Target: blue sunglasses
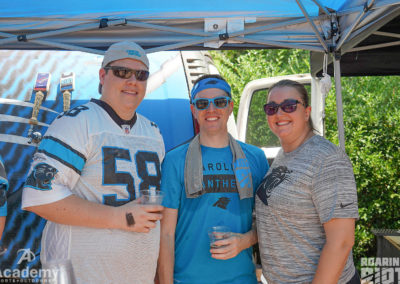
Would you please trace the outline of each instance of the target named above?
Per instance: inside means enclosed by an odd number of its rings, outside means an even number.
[[[211,99],[205,98],[200,98],[194,99],[192,103],[198,111],[199,110],[207,110],[210,105],[210,103],[213,103],[215,107],[219,109],[223,109],[227,107],[231,100],[231,98],[224,96],[220,97],[216,97]]]

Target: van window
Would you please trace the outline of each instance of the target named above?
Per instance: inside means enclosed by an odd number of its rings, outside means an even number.
[[[280,143],[278,138],[270,131],[266,117],[262,106],[266,103],[266,99],[269,89],[260,89],[255,91],[252,96],[249,109],[246,132],[246,143],[252,144],[259,147],[263,147],[267,148],[272,147],[280,147]],[[304,85],[310,96],[311,92],[311,85]],[[311,102],[311,98],[309,98],[309,103]]]
[[[262,89],[254,92],[251,99],[247,123],[246,139],[246,143],[252,144],[259,147],[280,147],[279,139],[270,131],[264,110],[263,111],[263,106],[266,102],[266,98],[269,89]]]

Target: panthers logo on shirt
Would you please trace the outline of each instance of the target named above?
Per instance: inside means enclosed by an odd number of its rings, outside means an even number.
[[[260,185],[257,190],[257,194],[261,200],[265,205],[268,205],[268,198],[270,197],[273,190],[276,187],[284,181],[289,179],[289,174],[293,172],[290,170],[285,166],[280,166],[273,169],[272,168],[272,172],[265,177]]]
[[[213,205],[213,207],[218,207],[222,209],[227,209],[227,205],[229,204],[230,200],[228,197],[220,197]]]
[[[51,185],[51,181],[53,180],[55,176],[58,171],[57,169],[45,163],[40,163],[36,165],[27,179],[26,184],[26,186],[31,187],[35,189],[42,190],[50,190],[52,189]]]

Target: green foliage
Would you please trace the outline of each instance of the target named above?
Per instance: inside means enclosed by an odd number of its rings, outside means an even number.
[[[360,257],[376,256],[375,238],[371,231],[374,228],[400,229],[400,129],[397,124],[400,120],[400,100],[399,95],[400,77],[355,77],[353,78],[342,78],[346,150],[352,162],[358,190],[360,220],[356,224],[356,244],[354,248],[355,261],[359,261]],[[326,135],[329,140],[337,143],[336,106],[334,90],[331,90],[326,102],[327,117],[326,122]]]
[[[396,124],[400,122],[400,77],[354,77],[352,78],[342,78],[342,93],[343,99],[346,147],[346,151],[352,162],[357,185],[360,219],[356,222],[355,245],[353,249],[356,264],[362,257],[376,256],[375,238],[371,231],[374,228],[400,229],[400,127]],[[308,52],[296,50],[250,50],[246,51],[213,51],[212,55],[216,64],[222,75],[232,85],[236,112],[244,86],[252,80],[274,76],[309,72],[309,57]],[[266,141],[272,139],[266,128],[267,123],[261,109],[265,101],[266,91],[260,91],[260,96],[255,97],[257,108],[249,112],[256,117],[251,128],[254,140],[250,140],[253,144],[261,146],[258,141]],[[338,145],[335,91],[333,87],[328,96],[326,102],[326,117],[325,122],[326,138]]]
[[[234,112],[236,116],[241,94],[246,84],[253,80],[262,78],[301,73],[305,73],[309,72],[309,53],[301,50],[234,50],[230,51],[211,51],[214,62],[225,79],[231,84],[233,96],[235,106]]]
[[[231,84],[234,103],[234,114],[237,115],[238,108],[240,100],[240,96],[246,84],[253,80],[269,77],[294,74],[305,73],[309,72],[309,53],[301,50],[280,50],[247,50],[215,51],[211,52],[214,62],[217,66],[223,77]],[[261,147],[266,145],[273,146],[280,146],[278,139],[269,129],[262,106],[265,104],[267,91],[261,89],[253,96],[249,113],[249,119],[246,136],[246,141],[251,144]]]

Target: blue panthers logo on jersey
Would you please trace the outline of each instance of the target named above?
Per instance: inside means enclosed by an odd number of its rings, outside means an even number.
[[[57,169],[45,163],[40,163],[36,165],[27,179],[26,184],[26,186],[31,187],[35,189],[42,190],[52,190],[51,183],[55,176],[58,171]]]
[[[234,171],[239,183],[242,188],[247,187],[252,190],[252,183],[250,167],[249,166],[248,161],[249,160],[241,158],[243,159],[237,159],[234,163]]]

